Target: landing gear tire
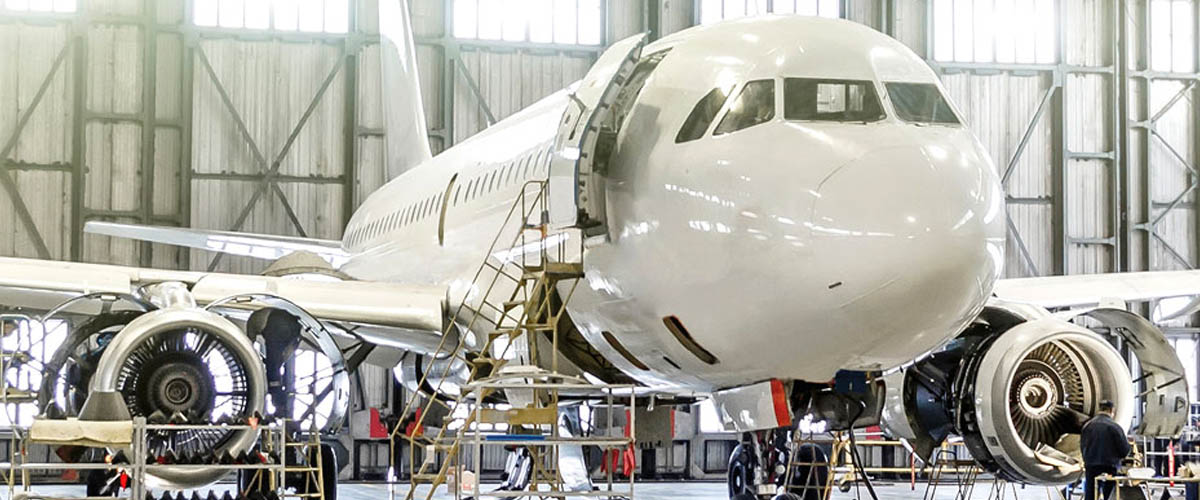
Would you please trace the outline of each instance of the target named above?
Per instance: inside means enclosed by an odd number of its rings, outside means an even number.
[[[323,488],[320,488],[322,493],[323,500],[337,500],[337,491],[338,473],[339,469],[336,455],[332,446],[327,444],[321,444],[319,450]]]
[[[781,493],[772,498],[772,500],[802,500],[802,497],[793,493]]]
[[[746,444],[739,444],[734,449],[730,456],[728,468],[728,485],[729,495],[732,500],[756,500],[756,496],[753,491],[753,475],[754,465],[752,456]]]

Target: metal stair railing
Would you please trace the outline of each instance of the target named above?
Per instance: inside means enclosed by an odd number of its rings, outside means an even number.
[[[557,333],[554,328],[565,308],[566,300],[554,307],[553,291],[557,282],[564,279],[575,279],[570,296],[583,272],[581,264],[565,264],[565,245],[558,244],[557,263],[548,252],[547,211],[546,181],[527,182],[510,208],[471,283],[489,281],[476,309],[465,298],[456,308],[432,357],[447,361],[437,378],[437,384],[414,415],[416,398],[410,398],[401,412],[401,420],[391,433],[391,456],[395,457],[396,443],[407,425],[406,418],[413,414],[413,431],[404,435],[409,445],[410,490],[404,498],[412,500],[418,484],[432,484],[427,499],[446,480],[457,459],[464,433],[475,423],[475,412],[467,412],[467,417],[456,417],[454,410],[462,404],[467,395],[462,390],[448,401],[443,400],[442,387],[455,364],[462,362],[470,367],[467,382],[475,380],[484,369],[492,374],[507,362],[506,357],[516,340],[526,334],[532,362],[537,363],[537,331],[553,331],[552,345],[557,349]],[[451,347],[449,340],[457,325],[465,324],[465,333],[473,331],[480,320],[492,322],[494,327],[480,350],[468,354],[465,334],[459,336]],[[434,403],[451,411],[434,437],[425,436],[422,430]],[[518,213],[521,218],[517,233],[510,241],[505,257],[492,262],[504,234]],[[501,281],[509,282],[513,287],[506,300],[496,304],[492,297]],[[536,262],[529,262],[530,232],[536,232]],[[427,471],[437,458],[437,451],[444,451],[446,458],[435,474]],[[416,386],[426,388],[434,369],[422,374]],[[501,353],[492,355],[496,341],[502,337],[508,340]],[[427,451],[419,467],[415,462],[418,445]],[[459,424],[453,439],[446,439],[453,421]],[[556,352],[552,359],[553,370],[558,368]],[[390,481],[394,486],[397,476],[394,467]],[[485,279],[485,269],[494,272],[489,279]],[[389,489],[389,498],[395,498],[394,487]],[[480,403],[491,393],[484,393],[476,403]],[[494,320],[486,317],[489,309],[495,316]],[[519,249],[519,261],[511,254]],[[537,223],[529,222],[536,215]],[[531,194],[530,186],[537,187]]]

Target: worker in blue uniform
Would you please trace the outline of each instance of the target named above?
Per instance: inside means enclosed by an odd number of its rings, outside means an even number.
[[[1116,475],[1123,459],[1130,453],[1131,447],[1124,429],[1113,420],[1114,404],[1109,400],[1104,400],[1099,403],[1099,412],[1083,426],[1081,433],[1081,445],[1085,468],[1085,480],[1084,500],[1107,500],[1113,489],[1114,483],[1110,481],[1096,487],[1096,477],[1105,474]],[[1101,497],[1096,496],[1097,489],[1101,492]]]

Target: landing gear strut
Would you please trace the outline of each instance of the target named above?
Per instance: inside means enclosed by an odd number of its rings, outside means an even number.
[[[807,443],[799,446],[796,458],[792,461],[791,440],[794,431],[786,428],[745,433],[742,441],[731,453],[727,475],[728,494],[732,500],[755,500],[762,499],[787,500],[820,500],[824,498],[824,486],[828,483],[829,471],[827,453],[817,445]]]

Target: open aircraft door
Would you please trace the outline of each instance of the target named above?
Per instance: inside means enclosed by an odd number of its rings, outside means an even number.
[[[622,88],[628,81],[639,59],[647,38],[644,33],[617,42],[605,51],[585,76],[570,92],[571,102],[560,120],[550,164],[549,187],[549,206],[551,227],[558,229],[576,227],[583,229],[588,236],[605,232],[605,186],[603,178],[608,158],[614,149],[619,126],[612,112],[613,106]]]

